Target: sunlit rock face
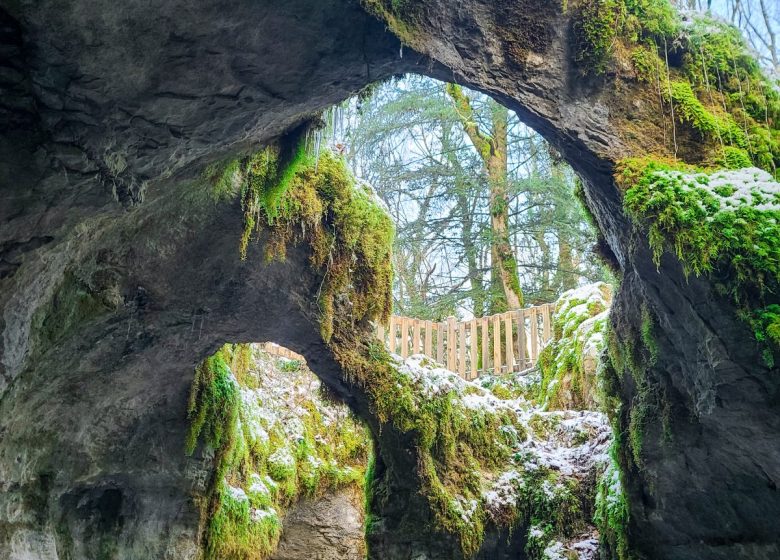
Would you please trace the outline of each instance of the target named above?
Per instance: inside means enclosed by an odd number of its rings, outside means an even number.
[[[633,545],[652,558],[777,558],[780,510],[780,374],[761,360],[759,346],[732,306],[703,278],[686,277],[678,260],[667,254],[656,267],[644,236],[631,229],[612,179],[612,162],[658,141],[662,128],[653,105],[630,97],[636,82],[621,71],[602,80],[583,79],[571,64],[570,12],[562,12],[562,2],[425,2],[423,57],[406,48],[353,1],[221,2],[113,3],[83,0],[69,3],[20,1],[0,9],[0,47],[3,57],[0,140],[0,329],[0,556],[11,558],[93,558],[193,558],[198,548],[198,512],[192,499],[210,475],[210,457],[185,458],[186,398],[195,364],[226,341],[276,340],[306,355],[314,371],[376,428],[363,395],[345,381],[321,341],[314,298],[323,278],[307,270],[308,252],[289,250],[286,263],[265,263],[260,242],[242,263],[235,248],[242,228],[239,204],[214,205],[195,184],[205,165],[270,140],[373,81],[401,72],[419,72],[472,85],[508,104],[555,145],[584,178],[586,199],[623,276],[610,319],[616,332],[630,338],[641,331],[643,307],[654,315],[657,359],[646,375],[649,386],[665,394],[669,422],[646,427],[641,466],[626,472]],[[430,516],[421,497],[409,440],[385,431],[379,468],[394,481],[384,505],[390,511],[414,511],[420,527],[429,527]],[[429,558],[453,558],[451,545],[436,531],[405,532],[408,526],[389,527],[371,554],[378,558],[412,558],[419,549]],[[629,372],[621,372],[620,399],[627,414],[638,393]],[[643,115],[641,141],[628,142],[620,126]],[[518,51],[511,30],[532,29]]]

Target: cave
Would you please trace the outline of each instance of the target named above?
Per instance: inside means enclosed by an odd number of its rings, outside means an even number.
[[[780,556],[780,376],[736,304],[708,275],[690,274],[683,260],[667,250],[656,260],[646,232],[627,216],[615,175],[618,161],[651,152],[669,155],[668,131],[655,103],[657,94],[624,59],[611,62],[606,75],[582,73],[580,23],[594,2],[392,1],[187,2],[106,4],[98,0],[67,2],[6,2],[0,8],[1,96],[0,169],[0,325],[3,335],[0,382],[0,556],[14,559],[113,558],[196,558],[198,553],[200,513],[191,496],[203,492],[214,464],[208,454],[184,454],[187,400],[195,366],[225,343],[274,340],[302,355],[325,385],[364,419],[376,435],[385,495],[383,532],[372,535],[372,558],[461,558],[454,536],[431,529],[431,510],[419,492],[413,436],[378,418],[365,388],[350,378],[322,334],[316,297],[325,271],[310,267],[311,247],[290,244],[283,261],[268,261],[262,253],[271,240],[263,231],[243,261],[235,247],[244,227],[239,200],[215,201],[202,189],[201,175],[208,166],[288,138],[325,109],[376,82],[404,73],[422,74],[482,91],[511,109],[549,141],[582,178],[586,203],[600,230],[603,251],[621,274],[610,321],[619,341],[641,338],[644,316],[653,317],[656,345],[641,387],[628,367],[616,372],[617,424],[624,431],[647,394],[662,395],[663,415],[646,423],[638,461],[627,450],[621,464],[630,505],[629,546],[641,558],[771,559]],[[674,141],[681,159],[698,164],[705,141],[696,130],[680,126]],[[498,558],[506,540],[488,534],[482,558]],[[366,319],[352,326],[356,337],[370,328]]]

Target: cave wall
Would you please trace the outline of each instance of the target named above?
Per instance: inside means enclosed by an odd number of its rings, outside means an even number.
[[[624,276],[615,298],[613,322],[618,332],[638,332],[642,304],[652,310],[658,325],[659,358],[648,375],[673,403],[670,439],[648,432],[642,467],[626,473],[632,508],[630,535],[635,548],[653,558],[775,558],[778,554],[780,455],[780,375],[762,363],[751,333],[705,279],[685,278],[677,260],[666,256],[657,270],[643,238],[626,219],[612,177],[614,161],[654,145],[661,131],[629,70],[618,68],[609,78],[583,78],[572,63],[571,12],[563,12],[560,2],[429,1],[420,19],[421,39],[402,51],[398,40],[354,1],[230,2],[107,3],[19,0],[0,7],[1,88],[0,109],[0,330],[0,556],[12,558],[193,557],[197,548],[198,511],[194,500],[209,474],[209,456],[183,456],[186,396],[195,364],[225,341],[274,340],[305,354],[312,368],[379,431],[358,389],[345,383],[320,339],[313,297],[321,279],[307,269],[305,251],[289,251],[286,263],[265,263],[260,242],[244,263],[237,257],[242,218],[237,204],[214,204],[196,180],[206,164],[264,143],[370,83],[400,72],[419,72],[476,87],[508,105],[553,143],[584,179],[587,202]],[[453,542],[428,528],[428,513],[416,492],[415,463],[408,441],[387,431],[380,444],[383,524],[370,546],[376,558],[457,558]],[[621,396],[630,408],[636,392],[627,375]],[[640,137],[626,132],[634,121],[643,122]]]

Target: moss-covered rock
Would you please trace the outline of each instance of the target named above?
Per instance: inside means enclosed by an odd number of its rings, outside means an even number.
[[[686,274],[706,275],[713,279],[717,289],[740,307],[744,318],[753,326],[757,340],[772,344],[764,350],[765,360],[772,364],[778,343],[777,295],[780,287],[780,185],[768,172],[755,168],[706,172],[686,166],[648,160],[631,160],[623,163],[620,180],[625,189],[624,202],[627,213],[641,226],[647,228],[650,245],[657,263],[665,251],[673,252],[680,261]]]
[[[281,534],[285,511],[299,499],[316,497],[327,491],[345,487],[362,488],[370,449],[370,439],[366,428],[356,421],[343,405],[337,405],[320,397],[319,382],[303,364],[275,359],[256,347],[247,345],[227,345],[200,365],[193,383],[190,405],[191,427],[186,449],[191,453],[199,440],[215,452],[216,464],[209,492],[201,504],[205,527],[204,542],[204,558],[226,558],[257,560],[269,557],[275,550]]]
[[[572,552],[579,536],[591,529],[594,489],[592,482],[603,468],[602,459],[610,440],[610,430],[604,415],[596,412],[547,412],[522,397],[500,398],[475,382],[467,382],[424,356],[414,356],[403,362],[391,356],[386,362],[396,380],[395,396],[384,395],[386,406],[395,407],[390,420],[422,434],[418,450],[424,491],[433,506],[437,521],[442,527],[459,535],[466,557],[477,553],[487,526],[502,527],[536,536],[534,542],[545,544],[539,549],[530,543],[527,549],[530,558],[543,558],[544,549],[559,542],[562,549]]]
[[[612,297],[612,290],[607,284],[601,282],[566,291],[555,304],[553,339],[540,353],[538,365],[542,377],[538,397],[543,406],[550,409],[598,410],[597,374],[599,359],[604,347],[608,312]]]

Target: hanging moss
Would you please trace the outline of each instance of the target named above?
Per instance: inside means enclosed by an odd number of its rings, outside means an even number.
[[[730,296],[739,304],[749,304],[762,301],[778,292],[780,277],[780,185],[767,174],[757,169],[694,173],[684,166],[682,172],[664,163],[631,161],[623,162],[621,174],[631,180],[624,194],[624,205],[629,215],[638,223],[647,227],[651,247],[657,262],[665,250],[673,250],[687,273],[708,274],[712,276],[720,290]]]
[[[269,257],[283,257],[285,247],[288,243],[306,241],[312,249],[311,263],[314,268],[326,271],[320,298],[322,334],[326,342],[332,336],[334,300],[338,294],[349,293],[353,316],[358,320],[365,318],[388,319],[391,312],[392,301],[390,291],[392,277],[391,250],[394,233],[392,221],[376,203],[368,187],[357,183],[349,173],[343,161],[328,152],[324,152],[318,161],[301,168],[291,177],[289,186],[280,198],[279,211],[273,223],[269,224],[272,235],[272,246],[276,252]]]
[[[628,503],[621,477],[621,471],[616,458],[616,443],[610,449],[610,460],[606,469],[599,479],[596,494],[594,521],[599,529],[599,536],[604,549],[610,551],[616,560],[629,560],[628,533],[629,511]]]
[[[663,88],[664,94],[674,102],[677,116],[681,123],[688,123],[705,136],[713,140],[720,139],[726,143],[741,148],[746,148],[748,144],[746,135],[730,114],[718,115],[705,108],[694,93],[689,82],[680,80],[672,80]]]
[[[313,374],[299,368],[293,376],[279,365],[269,366],[270,357],[261,352],[254,356],[250,345],[226,345],[197,368],[192,387],[189,409],[191,425],[186,444],[187,453],[192,453],[199,442],[215,451],[215,466],[212,480],[201,505],[205,528],[203,537],[205,559],[263,560],[273,553],[280,537],[284,510],[301,496],[316,497],[327,489],[362,485],[369,446],[367,430],[350,417],[334,422],[323,417],[321,410],[323,402],[313,395],[307,397],[302,388],[311,387]],[[276,397],[279,387],[263,391],[265,383],[279,383],[282,377],[299,404],[291,419],[287,397]],[[265,371],[257,371],[256,361]]]

